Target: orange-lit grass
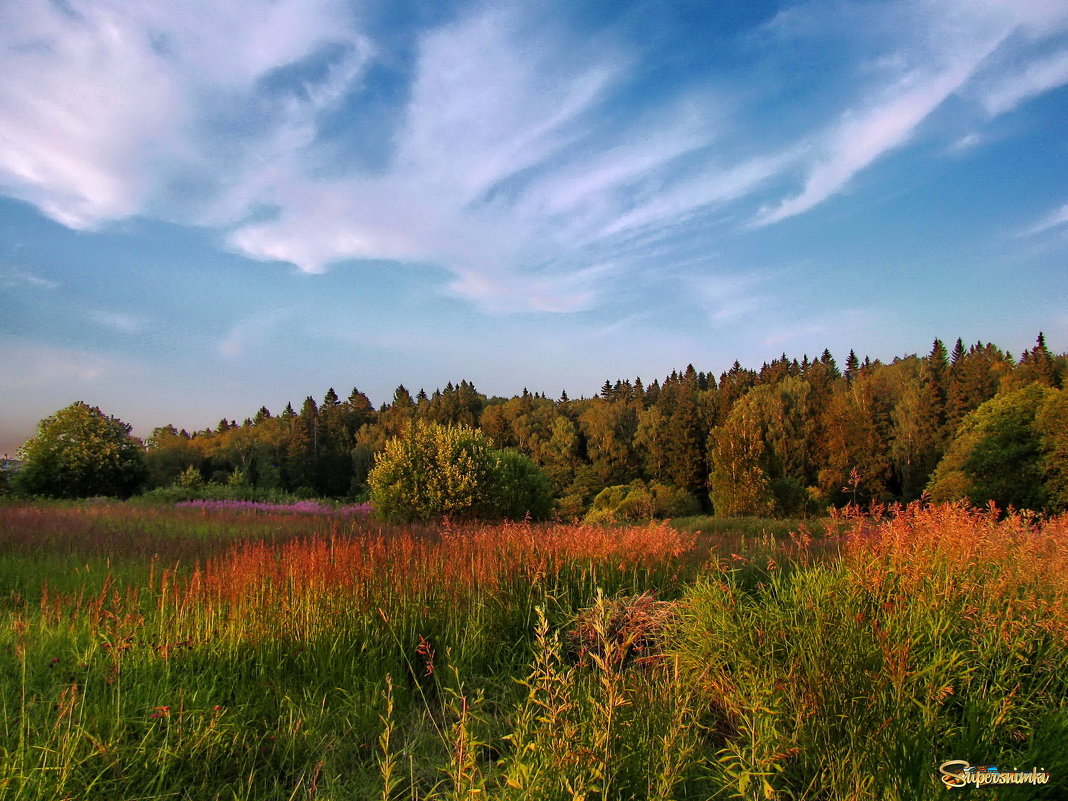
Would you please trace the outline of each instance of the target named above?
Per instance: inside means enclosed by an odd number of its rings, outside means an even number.
[[[726,543],[693,588],[693,538],[660,525],[631,528],[518,524],[415,530],[233,513],[165,510],[132,519],[144,528],[144,576],[118,576],[80,592],[48,591],[13,617],[0,658],[23,675],[5,683],[13,725],[3,735],[19,758],[0,778],[28,798],[79,797],[89,776],[99,797],[382,797],[378,764],[396,764],[397,797],[446,798],[477,789],[492,798],[548,797],[563,763],[590,789],[611,780],[612,797],[695,799],[763,795],[766,781],[780,797],[845,799],[924,798],[946,793],[934,779],[940,759],[1043,761],[1057,775],[1068,775],[1068,764],[1051,749],[1067,731],[1065,517],[1048,521],[949,507],[913,507],[836,523],[849,531],[841,539],[741,540]],[[655,589],[681,599],[662,638],[666,656],[640,668],[613,659],[592,668],[544,651],[600,589],[610,594]],[[96,535],[124,548],[129,531],[120,508],[90,514]],[[396,711],[381,761],[373,756],[389,716],[379,696],[392,674]],[[169,544],[211,539],[195,560],[174,571]],[[151,519],[167,530],[152,540]],[[514,678],[528,677],[517,699]],[[485,741],[492,760],[472,747]]]
[[[420,610],[451,614],[471,611],[473,604],[505,604],[535,592],[560,592],[563,583],[577,583],[592,592],[600,584],[618,584],[626,577],[661,575],[666,581],[677,575],[679,557],[693,548],[693,538],[662,523],[616,530],[595,526],[506,523],[497,525],[455,527],[446,525],[438,538],[401,531],[393,534],[371,533],[292,540],[283,543],[253,542],[238,544],[222,555],[213,557],[190,575],[171,580],[171,604],[180,617],[189,609],[223,611],[231,630],[243,637],[288,636],[305,639],[356,615],[374,613],[388,623],[392,617]]]
[[[953,506],[915,506],[851,516],[838,558],[783,572],[769,555],[763,581],[754,586],[739,579],[750,566],[703,578],[681,598],[676,645],[679,658],[706,706],[707,723],[717,734],[717,749],[709,796],[747,797],[747,788],[758,787],[766,796],[838,799],[932,799],[946,793],[937,780],[937,765],[948,759],[969,759],[975,764],[1043,765],[1054,774],[1068,774],[1068,572],[1068,520]],[[1031,789],[1004,798],[1037,798]]]
[[[1068,514],[1046,519],[1027,513],[1000,514],[997,509],[978,510],[959,505],[922,506],[917,504],[895,511],[884,519],[859,518],[845,539],[842,562],[866,597],[888,614],[899,608],[938,610],[952,604],[959,606],[962,617],[978,629],[1000,631],[1006,638],[1016,635],[1025,619],[1068,643]]]

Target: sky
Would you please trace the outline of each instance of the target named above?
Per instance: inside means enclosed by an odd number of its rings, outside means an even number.
[[[12,453],[42,418],[79,399],[120,417],[144,437],[158,424],[198,429],[336,390],[344,397],[355,386],[383,404],[398,384],[429,391],[466,378],[487,394],[593,395],[607,378],[659,378],[688,364],[717,375],[737,360],[753,368],[780,355],[857,354],[883,359],[929,350],[933,339],[993,342],[1017,355],[1042,331],[1054,352],[1068,351],[1068,8],[1064,0],[704,0],[481,2],[430,0],[21,0],[0,6],[0,452]]]

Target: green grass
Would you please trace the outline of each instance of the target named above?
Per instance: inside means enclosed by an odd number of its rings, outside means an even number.
[[[890,521],[860,521],[844,540],[783,535],[766,522],[692,537],[665,527],[509,526],[413,532],[311,518],[116,506],[31,505],[0,508],[0,796],[6,799],[520,799],[920,799],[945,797],[936,768],[948,759],[1050,771],[1048,786],[974,789],[989,798],[1063,798],[1068,776],[1068,524],[1062,519],[1039,527],[1021,517],[997,520],[960,509],[906,510]]]

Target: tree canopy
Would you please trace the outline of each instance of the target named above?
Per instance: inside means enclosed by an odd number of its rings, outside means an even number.
[[[101,495],[127,497],[137,491],[146,475],[140,441],[130,435],[131,427],[122,421],[82,402],[78,401],[40,422],[36,434],[21,447],[18,456],[24,463],[16,475],[16,488],[28,494],[67,498]]]
[[[1068,374],[1068,357],[1052,353],[1043,336],[1017,357],[989,343],[946,345],[938,339],[924,353],[896,357],[886,363],[853,353],[839,364],[827,349],[816,358],[780,356],[752,370],[736,362],[718,377],[690,366],[654,380],[589,378],[593,397],[525,391],[510,398],[485,396],[468,380],[451,381],[442,389],[410,391],[402,385],[377,409],[359,389],[343,395],[331,387],[322,397],[286,404],[277,416],[262,406],[240,424],[230,419],[192,433],[172,426],[158,427],[147,440],[148,487],[171,487],[191,466],[214,491],[239,476],[246,493],[285,493],[366,499],[371,468],[384,458],[387,443],[419,423],[460,426],[483,433],[490,449],[512,448],[544,473],[554,497],[554,514],[561,519],[583,518],[605,488],[659,484],[682,493],[685,503],[721,514],[820,512],[831,504],[912,501],[920,497],[957,435],[962,421],[983,404],[1035,384],[1057,391]],[[1040,468],[1051,505],[1068,494],[1068,444],[1051,432],[1067,430],[1064,410],[1036,411],[1031,429],[1041,430]],[[1010,496],[991,484],[969,480],[968,489],[952,495],[980,502]],[[974,453],[970,468],[981,473],[984,458],[992,465],[1004,463],[996,447]],[[647,502],[628,501],[624,508],[651,508]],[[962,462],[953,481],[965,478]]]
[[[1065,452],[1068,445],[1068,402],[1065,390],[1057,390],[1036,382],[1018,390],[1000,395],[984,403],[964,418],[931,480],[928,491],[934,501],[965,499],[977,505],[992,501],[1002,508],[1009,506],[1039,510],[1059,510],[1068,507],[1065,482]]]

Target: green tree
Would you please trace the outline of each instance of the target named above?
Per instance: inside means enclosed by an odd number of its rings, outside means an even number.
[[[861,372],[849,383],[840,383],[820,415],[819,426],[820,448],[818,484],[824,498],[831,503],[840,503],[858,498],[855,490],[847,494],[842,488],[849,485],[854,469],[862,480],[859,496],[866,502],[889,500],[888,483],[891,475],[890,442],[891,404],[883,384],[881,371],[873,374]]]
[[[547,476],[529,457],[513,449],[494,450],[490,451],[494,461],[492,472],[490,517],[519,520],[528,516],[533,519],[543,519],[548,517],[552,509],[553,493]]]
[[[547,515],[551,499],[548,481],[537,467],[526,457],[514,451],[502,451],[492,448],[487,437],[477,430],[416,420],[409,425],[403,434],[388,441],[368,477],[372,503],[379,517],[396,522],[430,520],[444,516],[463,518],[523,517],[529,514],[534,517]]]
[[[130,435],[131,427],[117,418],[105,414],[99,409],[78,401],[40,422],[36,434],[21,447],[18,456],[25,463],[16,476],[16,488],[25,493],[69,498],[102,495],[128,497],[138,489],[145,477],[145,468],[140,441]]]
[[[736,403],[725,424],[713,432],[711,440],[711,499],[719,515],[766,514],[774,510],[784,515],[803,511],[807,500],[807,489],[814,477],[814,413],[811,406],[811,388],[803,379],[787,375],[776,383],[757,386]]]
[[[1049,497],[1050,508],[1057,510],[1068,510],[1068,387],[1048,397],[1036,415],[1035,426],[1039,434],[1041,446],[1041,467]]]
[[[766,461],[765,444],[762,435],[762,415],[759,403],[747,402],[749,395],[735,405],[725,424],[713,430],[710,436],[710,444],[712,468],[710,476],[710,497],[715,513],[721,516],[753,515],[768,516],[775,511],[775,501],[770,480],[764,468]]]
[[[938,502],[965,499],[978,506],[992,501],[1003,508],[1010,506],[1040,510],[1057,506],[1060,477],[1065,469],[1061,455],[1065,447],[1060,423],[1066,417],[1060,392],[1035,383],[1024,388],[1000,395],[984,403],[964,418],[932,478],[929,489],[932,499]]]
[[[591,466],[601,482],[602,486],[626,483],[638,477],[640,471],[639,458],[634,448],[634,441],[638,426],[638,416],[635,404],[621,401],[611,402],[596,397],[589,402],[579,419],[580,430],[586,439],[587,451]]]

